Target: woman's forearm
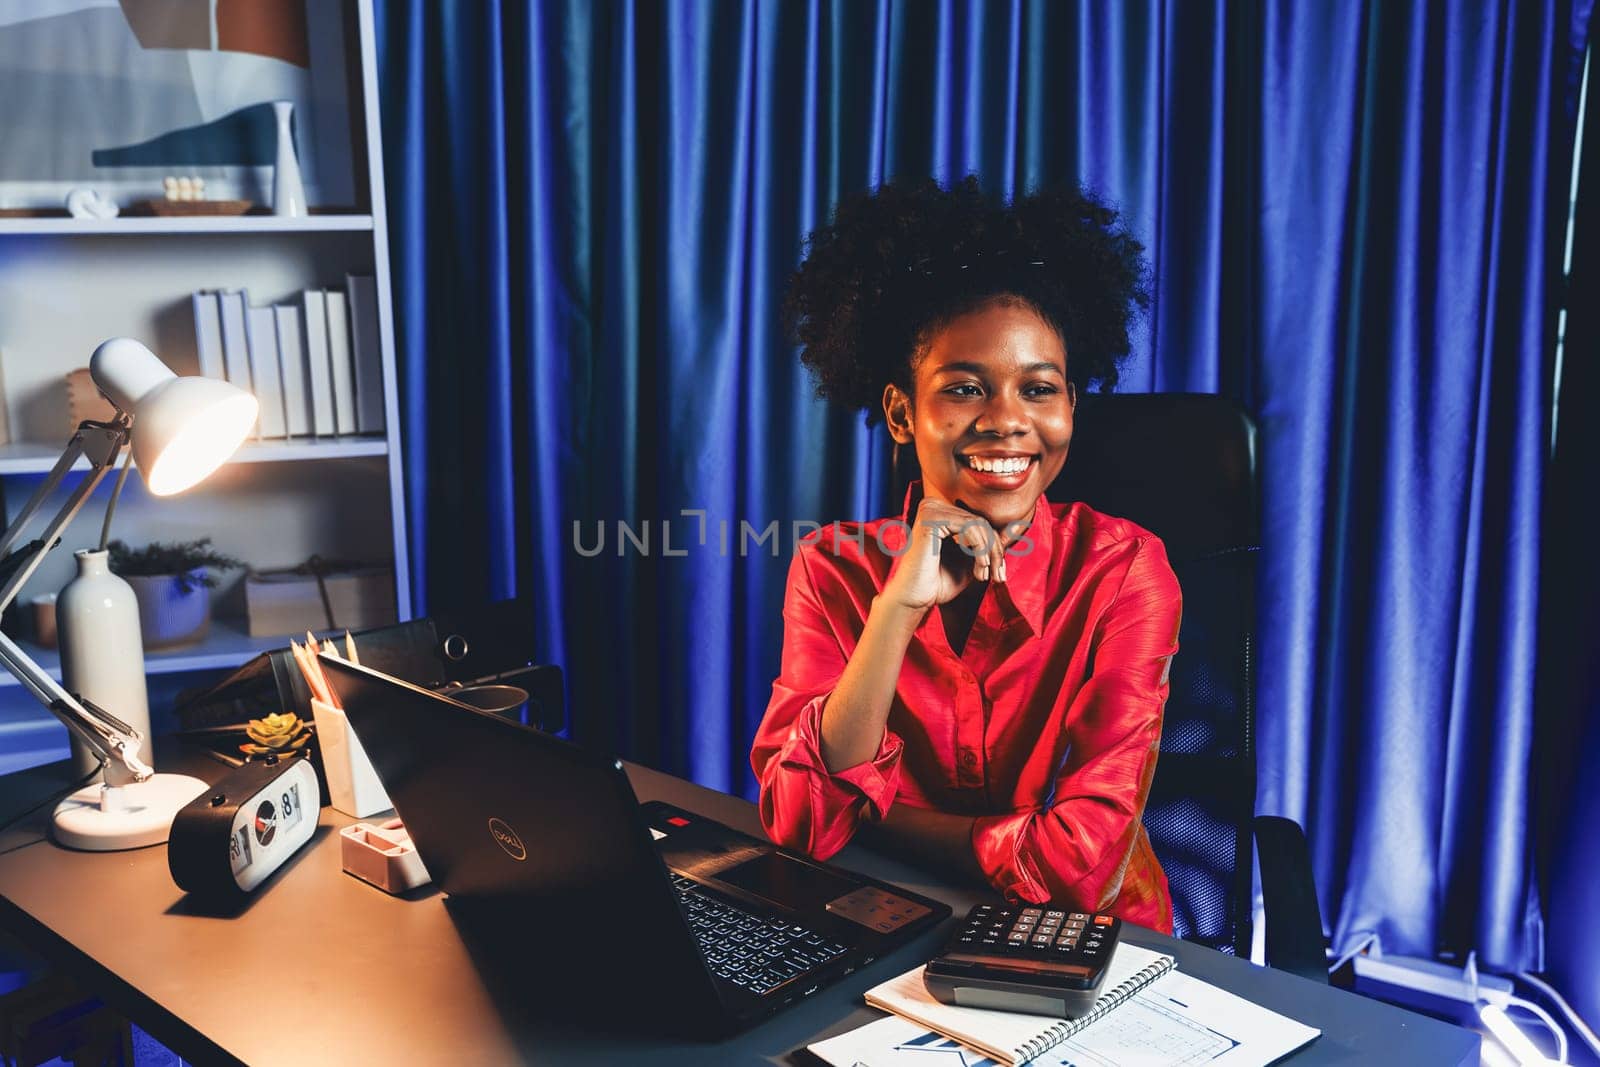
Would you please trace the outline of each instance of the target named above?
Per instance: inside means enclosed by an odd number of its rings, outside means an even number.
[[[873,600],[863,632],[821,714],[821,756],[830,774],[870,760],[876,755],[884,733],[906,650],[923,615],[879,596]]]
[[[927,868],[968,883],[985,884],[987,879],[975,856],[971,842],[974,818],[903,804],[892,806],[882,822],[874,825],[872,836],[890,849]]]

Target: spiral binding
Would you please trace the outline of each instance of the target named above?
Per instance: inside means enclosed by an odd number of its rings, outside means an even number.
[[[1055,1023],[1036,1038],[1016,1050],[1015,1058],[1020,1063],[1034,1059],[1076,1033],[1098,1021],[1149,985],[1176,967],[1176,958],[1167,956],[1148,965],[1126,979],[1110,992],[1100,996],[1089,1013],[1078,1018]]]

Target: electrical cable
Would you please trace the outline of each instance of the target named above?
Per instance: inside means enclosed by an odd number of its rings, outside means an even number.
[[[1579,1035],[1597,1056],[1600,1057],[1600,1041],[1595,1032],[1566,1000],[1559,991],[1543,979],[1527,971],[1518,971],[1517,977],[1535,987],[1551,999],[1567,1018]]]
[[[1378,943],[1379,939],[1377,933],[1368,933],[1357,945],[1342,956],[1334,963],[1328,967],[1328,973],[1333,974],[1355,957]]]
[[[102,759],[95,769],[73,783],[48,795],[27,809],[0,822],[0,833],[4,833],[20,821],[33,814],[43,807],[53,802],[58,802],[65,797],[89,784],[95,777],[101,774],[105,767],[105,761]]]
[[[117,504],[132,463],[133,452],[130,447],[126,453],[119,475],[110,496],[102,527],[99,550],[103,552],[107,550],[112,521]]]
[[[1514,995],[1508,998],[1508,1005],[1527,1011],[1536,1016],[1555,1038],[1557,1049],[1556,1059],[1563,1064],[1568,1062],[1569,1046],[1565,1032],[1542,1006],[1528,1000]]]

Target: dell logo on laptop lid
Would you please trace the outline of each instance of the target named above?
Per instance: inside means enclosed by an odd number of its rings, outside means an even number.
[[[517,833],[504,821],[496,817],[488,819],[488,827],[491,835],[498,846],[515,860],[524,861],[527,855],[525,847]]]

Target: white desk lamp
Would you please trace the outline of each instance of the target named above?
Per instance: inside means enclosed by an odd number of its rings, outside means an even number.
[[[228,460],[251,431],[259,411],[256,397],[216,378],[178,377],[144,345],[126,337],[103,342],[91,356],[90,371],[95,385],[117,411],[111,422],[83,421],[60,458],[0,540],[0,567],[15,565],[0,590],[0,612],[9,605],[129,443],[148,490],[159,497],[175,494],[200,482]],[[174,814],[208,787],[199,778],[153,772],[138,756],[142,734],[90,700],[69,693],[5,634],[0,633],[0,661],[32,694],[99,756],[104,780],[73,793],[56,808],[53,823],[59,843],[98,852],[135,848],[166,841]],[[38,538],[13,551],[23,531],[79,458],[86,457],[91,468]]]

